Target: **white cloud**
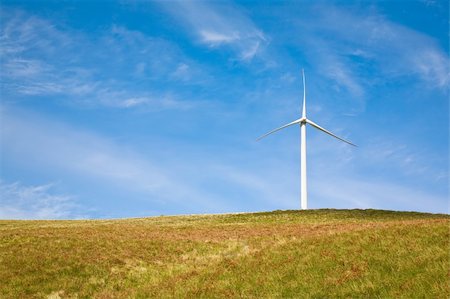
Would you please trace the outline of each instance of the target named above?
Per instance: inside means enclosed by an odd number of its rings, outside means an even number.
[[[38,60],[14,58],[7,61],[4,66],[5,69],[8,73],[8,75],[15,78],[32,77],[39,75],[49,70],[49,66],[46,66],[44,62]]]
[[[364,89],[358,81],[356,75],[347,67],[345,63],[336,58],[336,56],[334,60],[330,57],[326,64],[327,65],[320,68],[324,69],[324,74],[334,81],[339,82],[339,84],[345,87],[352,95],[356,97],[360,97],[364,95]]]
[[[193,74],[192,74],[190,66],[185,63],[180,63],[176,69],[171,75],[172,78],[185,82],[190,80],[192,78]]]
[[[107,56],[114,58],[117,65],[122,66],[126,69],[126,65],[132,63],[133,69],[131,70],[140,80],[155,81],[159,82],[174,80],[179,80],[193,84],[197,84],[202,83],[208,79],[208,75],[200,64],[186,56],[176,43],[159,37],[150,36],[136,30],[131,30],[122,26],[113,25],[110,31],[103,37],[105,46],[111,49],[111,53]],[[185,66],[189,68],[184,70],[183,76],[173,76],[173,73],[178,71]],[[117,57],[128,57],[124,61]],[[189,76],[186,75],[189,70]]]
[[[357,78],[361,76],[361,72],[355,66],[351,67],[345,57],[355,55],[364,60],[369,64],[375,62],[378,71],[389,77],[398,76],[408,76],[412,74],[416,74],[431,87],[445,88],[449,81],[449,59],[445,52],[439,47],[434,39],[424,34],[391,21],[376,13],[362,14],[350,13],[334,7],[327,6],[322,9],[319,21],[314,23],[310,29],[313,36],[318,31],[332,34],[333,38],[323,40],[327,49],[333,49],[334,57],[342,62],[346,67],[354,72],[353,78],[362,84],[366,81]],[[349,79],[342,77],[343,85]]]
[[[116,91],[100,90],[97,95],[97,101],[107,107],[132,109],[137,107],[151,111],[172,110],[188,110],[202,105],[202,103],[198,101],[180,100],[171,95],[154,95],[147,93],[142,93],[142,95],[131,97],[129,93],[125,91]]]
[[[110,30],[105,30],[95,39],[69,29],[60,29],[50,22],[27,14],[23,12],[9,11],[0,32],[0,47],[2,54],[0,78],[3,84],[2,89],[10,98],[27,96],[31,100],[36,96],[58,96],[58,100],[88,106],[101,106],[130,109],[142,108],[155,110],[170,109],[187,109],[197,106],[181,100],[175,95],[163,90],[159,86],[164,81],[181,81],[186,84],[202,84],[209,79],[199,65],[185,56],[176,44],[163,39],[148,36],[139,31],[131,30],[121,26],[113,25]],[[135,80],[146,82],[145,88],[136,88]],[[120,57],[129,57],[125,61]],[[97,49],[102,49],[101,54]],[[100,78],[97,74],[103,74]]]
[[[439,50],[432,47],[424,49],[416,55],[412,55],[408,59],[410,60],[413,67],[423,80],[428,82],[433,85],[444,88],[447,87],[450,81],[449,70],[449,66],[450,62],[446,56],[441,52]]]
[[[79,214],[80,208],[76,203],[72,196],[56,194],[52,191],[53,184],[40,185],[34,186],[24,186],[18,182],[9,184],[0,180],[0,219],[52,219],[85,218]]]
[[[299,37],[284,41],[288,44],[293,43],[305,54],[307,62],[322,76],[328,79],[326,82],[338,92],[346,92],[354,105],[360,107],[354,110],[360,113],[365,110],[365,101],[372,96],[366,91],[376,88],[378,84],[383,85],[387,82],[415,79],[430,89],[439,89],[445,91],[450,81],[450,61],[448,55],[433,37],[390,20],[373,9],[357,10],[359,9],[345,10],[331,5],[323,4],[314,8],[311,13],[301,18],[294,18],[292,22],[293,30],[290,35]]]
[[[143,97],[139,98],[131,98],[127,99],[120,103],[118,104],[120,105],[127,108],[133,107],[139,105],[144,104],[148,102],[148,99],[146,98],[142,98]]]
[[[226,35],[221,33],[213,32],[214,31],[201,30],[199,34],[200,34],[202,42],[212,45],[218,45],[224,43],[230,43],[235,41],[239,39],[239,35],[235,33],[230,35]]]
[[[47,53],[56,54],[60,50],[65,48],[71,44],[75,34],[71,36],[66,35],[49,22],[40,18],[28,15],[22,11],[2,8],[3,13],[2,28],[0,32],[0,52],[3,57],[10,55],[24,55],[30,52],[37,51],[43,51]]]
[[[136,157],[129,156],[125,157],[120,149],[113,144],[94,135],[74,130],[61,123],[55,123],[30,115],[25,119],[9,115],[3,112],[2,145],[3,150],[13,153],[19,153],[28,157],[33,164],[38,167],[45,165],[53,169],[59,169],[63,171],[76,172],[87,176],[108,178],[143,190],[149,189],[165,180],[163,175]]]
[[[260,41],[256,41],[253,45],[242,52],[241,55],[242,60],[246,60],[244,61],[250,60],[256,55],[260,47],[261,43]]]
[[[128,200],[133,201],[133,196],[140,198],[144,197],[159,204],[163,202],[196,206],[200,210],[211,210],[218,209],[224,204],[212,194],[195,185],[191,185],[186,182],[186,178],[179,170],[183,165],[161,164],[156,157],[144,157],[139,152],[92,133],[74,129],[62,123],[43,119],[31,113],[9,111],[2,111],[2,124],[0,132],[0,146],[2,156],[12,161],[19,161],[27,167],[33,169],[42,169],[42,172],[55,176],[59,179],[66,178],[71,181],[88,180],[94,185],[108,186],[107,189],[121,190],[127,193]],[[91,199],[93,206],[96,200]]]
[[[214,3],[182,1],[172,1],[170,2],[161,2],[162,6],[177,19],[188,25],[192,32],[199,42],[210,47],[226,46],[236,53],[238,59],[242,61],[251,61],[269,42],[262,31],[256,27],[249,17],[245,15],[241,9],[229,3]]]

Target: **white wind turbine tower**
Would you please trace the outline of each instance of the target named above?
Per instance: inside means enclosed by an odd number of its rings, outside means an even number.
[[[350,145],[355,146],[356,145],[339,137],[327,130],[310,120],[306,116],[306,97],[305,78],[304,71],[302,68],[303,86],[303,100],[302,117],[298,119],[271,131],[258,138],[257,141],[269,135],[287,127],[298,124],[300,125],[300,143],[301,165],[301,193],[300,197],[301,203],[301,209],[306,211],[307,207],[307,185],[306,162],[306,125],[308,124],[315,128],[340,140]]]

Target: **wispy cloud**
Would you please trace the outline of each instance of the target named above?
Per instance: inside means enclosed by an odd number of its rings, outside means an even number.
[[[1,151],[3,158],[7,158],[11,161],[21,160],[28,167],[42,169],[47,175],[68,178],[72,180],[83,181],[87,185],[97,182],[96,184],[108,186],[108,190],[118,190],[127,194],[126,200],[134,200],[128,197],[144,198],[155,206],[159,206],[168,203],[177,203],[178,206],[195,207],[199,210],[208,211],[220,209],[224,203],[209,190],[203,190],[196,182],[192,182],[192,178],[187,178],[179,169],[188,166],[175,163],[163,164],[159,162],[157,156],[162,154],[155,149],[155,157],[145,157],[137,151],[118,144],[106,138],[87,132],[74,129],[62,123],[43,119],[31,113],[20,112],[21,117],[9,109],[8,113],[2,111],[2,126],[0,132]],[[96,207],[96,202],[92,199],[91,204]]]
[[[219,45],[225,43],[231,43],[236,41],[239,40],[239,35],[236,33],[229,35],[224,34],[212,31],[204,30],[202,30],[198,33],[201,37],[202,42],[214,46]]]
[[[318,52],[316,47],[307,52],[314,57],[314,61],[316,61],[318,70],[332,81],[338,83],[334,88],[338,90],[343,89],[351,94],[355,98],[360,98],[365,96],[365,89],[362,81],[359,77],[356,71],[348,59],[342,57],[333,50],[334,47],[327,42],[320,42],[317,40],[312,43],[322,50]],[[312,54],[313,51],[317,54]],[[317,53],[321,53],[318,56]]]
[[[195,107],[195,103],[187,103],[177,95],[161,88],[161,82],[182,82],[186,84],[198,84],[209,78],[197,63],[185,56],[176,44],[163,39],[148,36],[138,31],[129,30],[122,26],[114,25],[108,30],[101,31],[100,37],[93,38],[69,28],[60,29],[49,21],[14,10],[4,10],[4,25],[0,32],[0,47],[2,54],[0,78],[4,89],[9,98],[27,96],[30,100],[34,96],[58,96],[66,101],[82,105],[94,106],[98,105],[117,108],[129,108],[143,107],[156,110],[169,109],[185,109]],[[122,57],[128,57],[125,61]],[[98,49],[102,49],[100,54]]]
[[[226,47],[232,50],[240,61],[250,61],[257,56],[261,49],[268,45],[268,40],[264,33],[245,15],[241,9],[231,3],[223,2],[210,3],[195,1],[173,1],[169,2],[162,2],[163,7],[178,20],[181,20],[183,24],[187,24],[190,32],[196,39],[200,43],[213,48]]]
[[[73,38],[64,33],[58,29],[49,21],[33,16],[28,15],[25,11],[2,8],[1,14],[2,18],[2,27],[0,35],[0,52],[4,57],[10,55],[25,55],[31,52],[45,52],[55,54],[60,50],[71,46]]]
[[[81,207],[77,205],[75,200],[72,196],[57,194],[52,190],[53,184],[30,186],[25,186],[17,182],[9,184],[0,180],[0,219],[63,219],[86,218],[86,211],[82,211]]]
[[[4,67],[9,76],[15,78],[22,78],[33,77],[41,74],[48,71],[50,67],[40,60],[30,59],[12,58],[5,63]]]
[[[132,155],[124,156],[120,148],[109,142],[92,134],[77,131],[60,123],[55,123],[41,119],[32,114],[28,116],[28,120],[23,119],[2,113],[4,115],[2,132],[2,150],[13,154],[17,152],[26,152],[31,162],[39,164],[43,163],[52,169],[79,173],[86,176],[105,178],[139,190],[151,190],[166,181],[164,174],[146,163],[141,159]],[[40,156],[40,160],[33,160],[35,156]],[[35,143],[33,147],[27,146]]]
[[[378,73],[384,74],[389,79],[415,75],[432,88],[445,88],[449,82],[449,58],[433,39],[421,33],[393,22],[374,11],[360,13],[356,10],[346,11],[333,6],[321,6],[314,14],[316,18],[315,23],[307,19],[299,21],[298,25],[304,30],[304,41],[312,48],[307,51],[310,58],[322,69],[324,74],[344,86],[355,96],[362,96],[367,87],[382,78],[371,78],[365,77],[368,66]],[[364,65],[366,69],[360,69],[360,65]]]
[[[447,157],[434,156],[431,150],[426,147],[420,147],[410,142],[404,141],[394,140],[390,137],[385,136],[383,137],[373,137],[367,141],[366,148],[360,155],[361,163],[365,161],[369,161],[375,165],[382,165],[386,172],[396,168],[396,173],[409,178],[419,178],[423,181],[433,182],[433,181],[445,183],[443,182],[448,179],[448,172],[444,166],[447,162]],[[377,168],[373,167],[374,171]]]

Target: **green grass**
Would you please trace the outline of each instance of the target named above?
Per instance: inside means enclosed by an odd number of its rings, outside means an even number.
[[[172,216],[116,220],[47,221],[0,221],[0,298],[151,298],[221,298],[240,297],[263,298],[285,297],[318,298],[450,298],[449,276],[450,264],[449,231],[450,217],[446,215],[372,210],[310,210],[306,211],[279,211],[264,213],[218,215]]]

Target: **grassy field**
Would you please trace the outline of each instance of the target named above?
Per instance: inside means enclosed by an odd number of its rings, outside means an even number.
[[[0,221],[0,298],[130,298],[165,297],[188,298],[227,298],[234,297],[271,298],[275,297],[328,298],[342,297],[361,298],[450,298],[449,276],[450,264],[449,231],[450,217],[445,215],[369,210],[309,210],[305,211],[278,211],[265,213],[158,217],[116,220],[48,221]]]

